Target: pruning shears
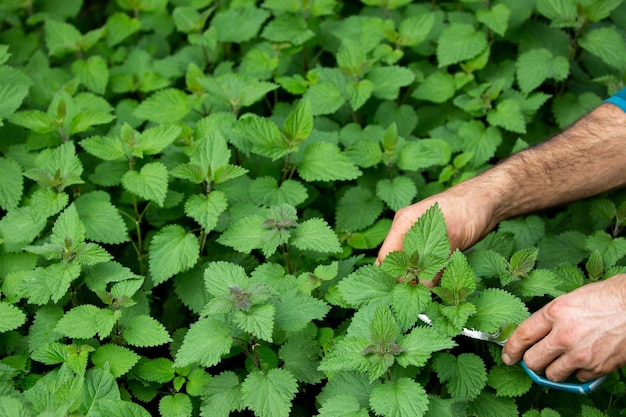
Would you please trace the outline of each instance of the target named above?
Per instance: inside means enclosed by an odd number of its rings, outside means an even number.
[[[582,383],[570,382],[555,382],[542,375],[538,374],[529,368],[522,359],[520,364],[524,370],[533,381],[539,385],[572,393],[581,394],[588,394],[600,385],[608,377],[605,375],[590,381]],[[501,330],[495,333],[489,333],[471,329],[463,328],[461,334],[472,339],[495,343],[503,347],[508,339],[508,335],[504,335]],[[430,318],[424,314],[419,314],[418,318],[427,324],[432,325]]]

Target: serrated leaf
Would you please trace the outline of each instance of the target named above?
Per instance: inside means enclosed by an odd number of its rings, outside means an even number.
[[[454,23],[449,26],[442,32],[437,45],[437,58],[439,67],[455,64],[475,57],[479,54],[484,51],[487,46],[487,38],[485,32],[477,31],[472,25],[461,23]]]
[[[597,231],[589,236],[586,243],[587,248],[592,252],[598,250],[602,256],[603,265],[605,270],[613,266],[619,260],[623,258],[626,254],[626,238],[621,237],[613,238],[607,233],[603,231]]]
[[[145,155],[154,155],[159,153],[176,140],[181,132],[180,126],[174,125],[167,125],[163,124],[145,130],[141,135],[139,139],[139,143],[135,145],[135,150],[140,151]]]
[[[429,101],[436,103],[443,103],[452,98],[456,91],[456,85],[454,76],[443,70],[434,72],[431,74],[422,82],[418,86],[412,93],[411,96],[417,99]]]
[[[463,139],[463,149],[472,154],[472,160],[473,166],[480,166],[489,161],[495,154],[497,149],[503,140],[501,132],[496,126],[485,127],[483,123],[477,120],[473,120],[462,125],[457,134]]]
[[[603,100],[593,92],[585,92],[579,94],[567,93],[562,96],[554,98],[552,109],[554,115],[560,128],[563,129],[572,124],[582,116],[601,104]]]
[[[211,25],[217,28],[219,42],[243,43],[251,39],[256,36],[262,25],[271,14],[267,11],[259,8],[251,7],[238,7],[218,12],[211,21]],[[241,22],[246,22],[242,26]]]
[[[426,392],[422,386],[411,378],[401,378],[396,381],[389,381],[373,389],[370,401],[372,408],[378,415],[382,415],[388,417],[419,417],[423,416],[428,408],[429,401]]]
[[[509,8],[504,4],[496,4],[488,10],[486,9],[478,9],[476,15],[478,21],[485,24],[489,29],[502,36],[504,35],[507,29],[511,12]]]
[[[324,377],[323,373],[317,369],[320,361],[321,349],[315,340],[306,337],[298,336],[294,336],[286,341],[280,348],[278,352],[278,356],[283,362],[284,369],[288,371],[299,381],[311,384],[316,384],[322,381]]]
[[[369,417],[368,410],[361,407],[357,398],[351,395],[344,394],[340,394],[332,397],[325,401],[319,409],[319,417]]]
[[[191,268],[195,265],[199,258],[200,245],[196,236],[186,232],[180,225],[170,225],[159,230],[153,239],[150,246],[149,261],[149,265],[152,278],[155,285],[162,283],[176,274],[187,270]]]
[[[41,305],[48,303],[50,300],[57,302],[66,294],[73,280],[80,276],[81,268],[78,263],[73,263],[67,264],[57,263],[46,267],[40,267],[28,272],[24,278],[22,284],[21,289],[28,298],[30,303]]]
[[[189,99],[183,91],[172,88],[160,90],[141,102],[134,112],[136,117],[158,123],[167,123],[176,122],[182,119],[189,113],[190,109]]]
[[[367,188],[358,185],[347,189],[338,202],[336,210],[336,226],[339,231],[356,232],[372,225],[384,210],[384,206],[381,200],[376,196]]]
[[[607,64],[616,69],[623,70],[626,64],[622,58],[626,53],[626,46],[622,37],[618,32],[615,27],[604,27],[587,31],[578,41],[579,45],[585,50],[598,57]]]
[[[520,366],[514,366],[498,365],[491,368],[489,372],[487,384],[496,390],[496,397],[517,397],[524,394],[530,390],[532,386],[532,381]]]
[[[446,303],[453,305],[458,305],[466,300],[468,296],[472,294],[476,288],[476,280],[475,275],[463,253],[457,249],[450,258],[450,261],[441,277],[440,286],[433,289]]]
[[[101,415],[106,416],[135,417],[151,417],[149,412],[139,404],[130,401],[114,400],[100,400],[98,403],[98,407]]]
[[[12,159],[0,157],[0,206],[3,210],[8,211],[17,208],[22,197],[24,184],[23,183],[22,169],[19,163]]]
[[[109,80],[109,69],[105,60],[105,59],[98,55],[94,55],[85,60],[76,60],[72,65],[72,72],[76,75],[78,79],[86,88],[95,93],[100,94],[104,94]]]
[[[168,187],[168,172],[166,167],[160,162],[150,162],[142,167],[139,172],[133,170],[126,172],[122,178],[122,183],[125,189],[131,193],[147,200],[153,201],[161,207],[163,207]]]
[[[283,131],[289,140],[299,143],[308,138],[313,129],[313,116],[310,104],[307,100],[301,100],[298,104],[290,113],[285,121],[283,128]]]
[[[468,327],[488,332],[497,332],[502,324],[518,324],[522,321],[527,318],[529,314],[527,308],[523,302],[513,295],[501,289],[491,288],[482,291],[476,298],[472,300],[476,308],[476,313],[470,317],[467,323]]]
[[[208,317],[199,319],[196,323],[192,324],[190,328],[187,332],[181,346],[178,350],[175,357],[175,366],[181,367],[197,363],[205,367],[209,367],[217,364],[221,359],[221,357],[229,352],[233,341],[229,327],[222,321],[217,318]]]
[[[370,303],[380,303],[389,304],[392,300],[392,291],[397,282],[391,275],[387,273],[381,268],[371,265],[369,266],[364,266],[353,272],[339,282],[338,287],[343,298],[354,307],[361,307]]]
[[[280,186],[275,178],[267,176],[254,179],[253,185],[250,187],[249,192],[251,199],[256,203],[264,205],[269,207],[284,204],[288,204],[293,206],[297,206],[303,203],[308,196],[308,192],[305,186],[299,181],[289,179],[281,182]]]
[[[386,67],[380,66],[376,66],[369,71],[366,76],[368,80],[372,82],[373,86],[372,95],[378,98],[386,100],[395,100],[398,96],[401,88],[409,85],[415,80],[415,74],[407,68],[396,66],[390,66]]]
[[[463,353],[455,357],[452,354],[444,353],[437,356],[433,362],[433,368],[437,374],[442,383],[444,383],[447,389],[454,398],[476,398],[481,392],[485,386],[487,381],[487,373],[485,365],[483,361],[479,356],[469,353]]]
[[[393,288],[392,295],[392,307],[399,324],[402,329],[410,329],[416,322],[418,314],[422,313],[424,308],[431,300],[431,293],[429,289],[422,285],[415,285],[407,284],[405,285],[397,285]]]
[[[490,125],[502,127],[506,130],[516,133],[526,133],[526,124],[522,110],[522,109],[518,101],[514,99],[505,99],[497,103],[496,107],[487,113],[487,120]]]
[[[323,301],[303,293],[295,289],[281,295],[280,300],[276,305],[275,322],[278,327],[289,333],[294,333],[303,329],[309,323],[313,320],[321,320],[330,311],[330,306]]]
[[[297,164],[297,170],[300,176],[307,182],[318,181],[329,181],[350,180],[358,178],[362,173],[356,165],[346,156],[341,151],[336,145],[325,142],[318,142],[308,145],[303,152],[301,162]]]
[[[157,358],[155,359],[147,359],[138,366],[137,372],[137,376],[146,381],[161,383],[166,383],[174,379],[175,375],[174,367],[172,361],[166,358]]]
[[[246,115],[237,122],[236,130],[252,144],[252,152],[272,159],[276,160],[291,152],[292,150],[288,142],[283,137],[276,123],[271,120],[255,115]]]
[[[86,375],[84,388],[83,388],[81,409],[86,415],[97,414],[102,412],[99,406],[100,402],[109,401],[119,401],[121,397],[118,386],[113,376],[106,367],[103,369],[91,369]]]
[[[396,211],[411,204],[411,203],[417,194],[417,188],[412,180],[407,177],[396,177],[392,179],[383,179],[376,183],[376,195],[388,205],[391,210]]]
[[[244,253],[248,253],[255,249],[260,249],[263,245],[267,230],[263,225],[265,218],[261,216],[253,215],[239,220],[229,226],[229,228],[220,235],[217,240],[220,244],[231,247],[237,251]]]
[[[26,315],[17,307],[9,303],[4,301],[0,301],[0,334],[8,331],[13,330],[19,327],[26,322]]]
[[[452,152],[449,144],[443,140],[439,139],[418,139],[420,140],[407,142],[399,149],[397,164],[398,168],[407,171],[420,171],[436,165],[445,165],[450,161]]]
[[[548,295],[555,297],[563,294],[564,292],[561,288],[562,282],[556,274],[549,270],[543,269],[537,269],[530,272],[528,276],[522,279],[519,284],[519,294],[523,297],[530,297]]]
[[[298,387],[295,379],[288,371],[276,368],[264,373],[261,371],[255,371],[249,374],[242,383],[241,388],[244,403],[260,417],[288,417],[292,406],[291,402],[295,396]]]
[[[36,159],[36,167],[30,169],[25,172],[25,176],[38,182],[42,187],[49,188],[55,188],[58,192],[71,185],[84,183],[81,177],[83,170],[82,164],[76,153],[74,142],[68,141],[54,149],[41,152]]]
[[[207,233],[214,229],[218,222],[220,215],[227,209],[227,200],[225,194],[220,191],[215,190],[206,195],[191,195],[185,204],[184,210],[186,214],[198,222]]]
[[[109,194],[103,191],[95,191],[83,194],[75,200],[75,207],[81,220],[85,227],[85,237],[90,240],[108,244],[118,244],[129,240],[127,227],[117,208],[111,203]]]
[[[159,411],[162,417],[192,417],[193,406],[190,398],[186,394],[176,393],[175,394],[163,397],[161,399],[159,403]]]
[[[472,414],[487,417],[516,416],[520,414],[514,399],[510,398],[497,397],[485,389],[480,395],[471,402],[467,410],[468,414]]]
[[[106,309],[101,309],[93,305],[85,304],[73,308],[64,314],[55,326],[55,330],[63,335],[71,338],[86,339],[93,337],[98,334],[101,339],[109,335],[116,321],[113,311]]]
[[[25,110],[19,111],[8,116],[8,120],[12,123],[38,133],[48,133],[53,131],[57,126],[57,124],[51,116],[40,110],[35,110],[29,109]],[[16,92],[11,91],[11,95]]]
[[[2,120],[8,117],[14,123],[12,115],[14,116],[14,112],[19,108],[29,91],[29,84],[14,83],[16,84],[0,83],[0,126],[4,125],[3,124]],[[7,72],[6,66],[4,72]],[[23,114],[25,112],[19,112]]]
[[[248,312],[241,310],[235,311],[233,318],[235,324],[244,331],[250,333],[262,340],[272,342],[272,334],[274,329],[275,307],[270,304],[258,304],[250,307]]]
[[[450,337],[438,332],[433,327],[415,327],[411,332],[400,339],[398,343],[405,350],[396,357],[399,364],[404,367],[411,366],[409,365],[420,367],[424,366],[433,353],[440,350],[449,349],[457,345]]]
[[[118,378],[126,373],[139,361],[140,357],[137,353],[123,346],[111,344],[106,344],[96,348],[90,358],[93,363],[96,367],[101,368],[108,366],[111,373],[115,378]]]
[[[155,319],[147,315],[140,315],[131,319],[126,325],[122,333],[124,339],[129,345],[139,347],[147,347],[158,346],[169,342],[172,340],[164,326]]]
[[[569,63],[566,57],[562,56],[555,56],[547,49],[541,48],[527,51],[520,55],[516,63],[517,70],[516,74],[521,91],[526,95],[541,85],[546,79],[551,78],[557,81],[561,81],[565,79],[569,73]]]
[[[105,25],[106,29],[106,38],[108,46],[112,47],[120,43],[130,36],[137,32],[141,29],[141,22],[136,18],[132,18],[125,13],[115,12],[110,15],[107,20]]]
[[[228,417],[232,411],[242,410],[244,407],[241,391],[241,385],[237,374],[231,371],[225,371],[211,378],[206,388],[205,394],[202,407],[202,416]]]
[[[76,52],[80,50],[80,42],[82,38],[82,34],[71,24],[61,21],[51,19],[46,21],[44,29],[45,39],[46,44],[51,56],[61,56],[71,52]]]
[[[302,250],[310,250],[323,253],[337,253],[342,251],[338,237],[325,220],[321,218],[313,218],[300,223],[294,230],[290,243],[294,246]]]
[[[340,89],[334,85],[328,82],[320,82],[310,86],[302,97],[310,102],[313,114],[314,115],[321,115],[330,114],[336,112],[346,101]]]

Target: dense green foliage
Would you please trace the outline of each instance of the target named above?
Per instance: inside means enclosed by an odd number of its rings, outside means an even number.
[[[505,222],[472,249],[451,254],[442,214],[434,205],[407,234],[402,252],[391,253],[379,267],[373,261],[396,210],[472,176],[500,160],[566,127],[626,84],[626,5],[620,0],[502,0],[487,1],[327,0],[2,0],[0,12],[0,417],[60,416],[222,416],[427,417],[463,416],[498,417],[621,416],[626,406],[626,373],[616,371],[590,396],[578,396],[535,386],[519,366],[507,367],[500,362],[500,347],[460,337],[463,326],[493,332],[508,323],[516,324],[553,297],[624,270],[626,207],[619,192]],[[431,290],[416,282],[431,278],[445,269],[440,286]],[[426,312],[434,324],[429,327],[417,319]]]

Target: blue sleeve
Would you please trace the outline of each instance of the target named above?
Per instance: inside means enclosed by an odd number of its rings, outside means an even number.
[[[614,95],[604,101],[616,105],[626,112],[626,88],[625,88],[614,94]]]

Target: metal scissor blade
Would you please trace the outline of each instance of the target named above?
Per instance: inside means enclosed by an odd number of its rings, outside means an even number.
[[[505,344],[506,340],[502,341],[496,339],[498,334],[492,334],[485,332],[480,331],[466,328],[463,328],[461,332],[464,336],[474,339],[482,341],[486,341],[496,343],[502,346]],[[432,325],[432,320],[425,314],[419,314],[418,317],[420,320],[429,325]]]

